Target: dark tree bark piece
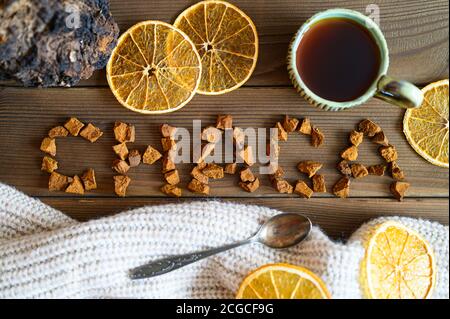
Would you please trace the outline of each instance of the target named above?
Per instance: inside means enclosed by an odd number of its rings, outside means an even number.
[[[89,78],[95,70],[104,68],[117,41],[119,30],[109,10],[109,0],[2,0],[0,4],[0,79],[13,79],[27,86],[51,87],[56,86],[73,86],[83,79]]]

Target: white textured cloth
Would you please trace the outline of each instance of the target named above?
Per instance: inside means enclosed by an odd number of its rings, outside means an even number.
[[[352,239],[346,244],[332,242],[316,227],[310,238],[299,246],[283,251],[270,249],[257,244],[233,250],[159,277],[140,281],[130,281],[127,276],[127,271],[146,262],[171,255],[186,253],[243,239],[253,234],[263,221],[279,212],[268,208],[216,202],[198,202],[189,204],[146,207],[104,219],[80,223],[69,218],[60,212],[7,186],[0,184],[0,298],[233,298],[242,280],[249,271],[267,263],[282,262],[300,265],[310,269],[323,278],[334,298],[361,298],[358,277],[359,264],[363,255],[363,248],[358,240]],[[448,227],[426,221],[393,217],[397,220],[421,233],[432,244],[437,257],[438,279],[433,298],[449,298],[449,246]]]

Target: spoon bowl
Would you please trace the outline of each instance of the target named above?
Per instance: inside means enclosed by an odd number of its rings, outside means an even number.
[[[289,213],[275,216],[267,221],[260,229],[256,236],[256,240],[262,244],[274,249],[283,249],[295,246],[307,238],[312,229],[312,224],[309,218],[299,214]]]

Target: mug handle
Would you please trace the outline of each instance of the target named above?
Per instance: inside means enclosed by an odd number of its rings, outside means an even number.
[[[419,107],[422,105],[424,97],[422,91],[414,85],[406,81],[399,81],[385,75],[381,77],[378,83],[378,88],[377,92],[375,96],[380,99],[392,104],[399,106],[406,109]]]

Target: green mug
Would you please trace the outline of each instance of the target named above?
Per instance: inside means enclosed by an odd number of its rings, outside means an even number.
[[[307,101],[316,106],[326,110],[337,111],[348,109],[366,103],[370,98],[375,97],[404,108],[415,108],[421,106],[423,99],[423,95],[421,90],[409,82],[395,80],[388,76],[387,73],[389,66],[389,52],[386,40],[379,26],[370,18],[356,11],[345,9],[331,9],[316,14],[307,21],[299,30],[291,42],[288,54],[288,69],[290,77],[296,89]],[[380,67],[376,79],[364,94],[352,101],[338,102],[325,99],[312,92],[304,82],[299,73],[297,66],[297,50],[304,35],[309,31],[312,26],[326,19],[349,19],[363,27],[371,34],[377,45],[380,51]]]

